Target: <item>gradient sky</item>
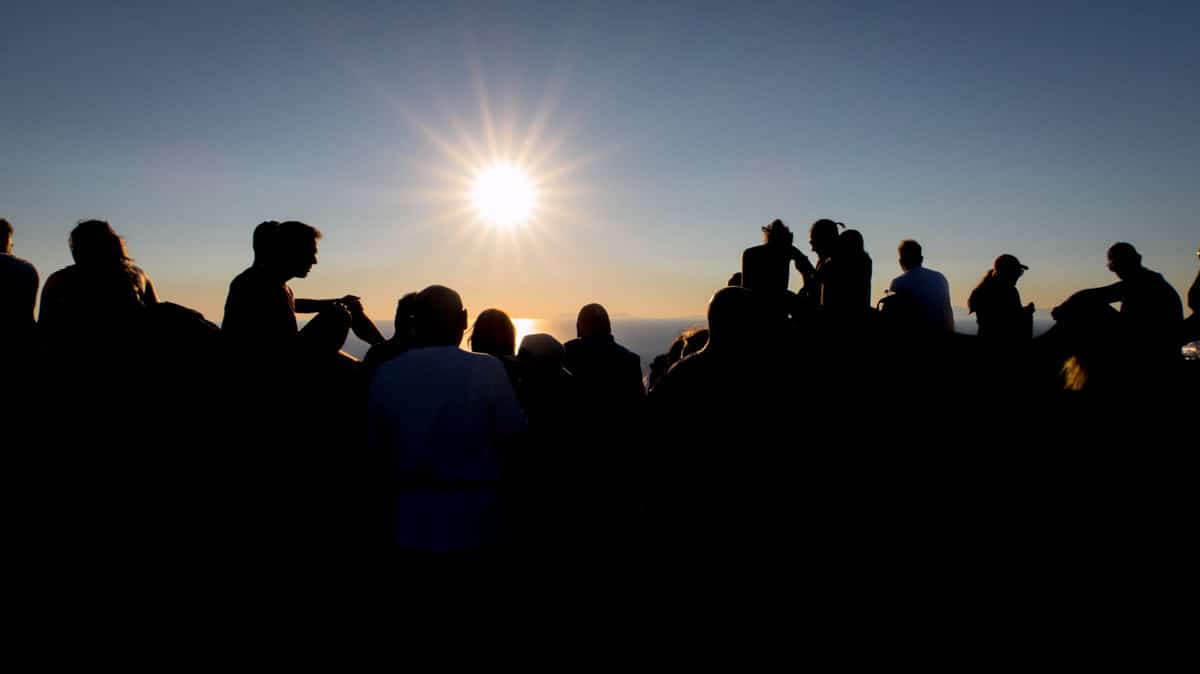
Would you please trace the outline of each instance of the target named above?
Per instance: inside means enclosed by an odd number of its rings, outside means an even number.
[[[584,302],[601,301],[617,316],[701,316],[710,293],[738,269],[741,250],[760,241],[759,227],[780,216],[805,243],[810,222],[828,216],[862,231],[875,264],[875,298],[897,272],[895,245],[910,235],[923,243],[928,265],[947,274],[958,306],[997,254],[1010,251],[1031,267],[1021,284],[1024,297],[1047,309],[1077,288],[1112,282],[1103,258],[1112,241],[1128,240],[1181,291],[1194,279],[1200,229],[1200,2],[977,3],[805,2],[771,3],[552,3],[401,6],[394,2],[284,3],[5,3],[0,10],[0,213],[16,226],[15,252],[37,264],[44,278],[70,261],[65,239],[76,220],[110,219],[166,299],[192,306],[219,322],[228,281],[251,262],[250,231],[263,219],[301,219],[324,230],[320,262],[308,279],[292,282],[299,297],[362,295],[371,314],[389,318],[397,296],[435,282],[459,288],[471,312],[498,305],[514,316],[570,316]],[[463,183],[478,159],[521,154],[542,180],[546,209],[525,230],[502,236],[476,221],[466,208]]]

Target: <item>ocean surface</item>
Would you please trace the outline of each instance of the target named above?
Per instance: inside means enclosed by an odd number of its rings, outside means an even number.
[[[655,356],[666,352],[670,345],[679,333],[687,329],[706,326],[706,321],[703,317],[668,319],[612,318],[614,336],[618,342],[641,357],[644,372],[648,370],[649,364]],[[563,343],[575,337],[575,320],[571,318],[550,319],[530,318],[515,318],[514,322],[517,332],[517,345],[527,334],[548,333]],[[975,318],[967,314],[966,308],[955,308],[956,331],[965,334],[975,334],[977,328]],[[1054,325],[1048,311],[1036,311],[1034,318],[1034,335],[1040,335]],[[365,355],[368,345],[351,335],[345,344],[344,351],[360,359]],[[386,337],[390,337],[394,330],[391,319],[375,322]],[[463,348],[467,348],[467,339],[463,339]]]

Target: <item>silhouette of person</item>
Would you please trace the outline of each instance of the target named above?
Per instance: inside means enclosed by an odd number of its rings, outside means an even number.
[[[579,431],[577,394],[574,378],[565,368],[565,347],[549,334],[537,333],[523,337],[516,358],[520,364],[520,379],[516,392],[530,424],[528,438],[510,458],[507,483],[515,533],[524,547],[561,549],[579,543],[579,512],[586,511],[588,494],[579,489],[579,485],[588,483],[591,466],[584,453],[570,450],[574,437]]]
[[[491,355],[500,359],[516,388],[518,378],[518,362],[514,356],[516,348],[516,332],[514,324],[507,314],[500,309],[490,308],[481,312],[473,325],[469,341],[472,352]]]
[[[74,264],[52,273],[43,287],[38,323],[43,335],[53,348],[72,343],[76,345],[86,343],[101,350],[120,346],[134,348],[133,339],[146,307],[158,303],[158,297],[150,277],[129,256],[124,242],[107,222],[99,220],[81,221],[72,231],[68,241]]]
[[[809,246],[818,255],[818,262],[814,267],[806,257],[797,261],[797,268],[804,276],[804,286],[800,292],[814,303],[820,305],[825,304],[826,287],[830,281],[829,265],[837,251],[839,227],[846,227],[843,223],[836,222],[829,219],[819,219],[810,226]]]
[[[732,286],[742,286],[742,272],[739,271],[732,274],[727,282],[727,285]]]
[[[1079,303],[1104,305],[1120,302],[1121,321],[1128,336],[1139,343],[1136,348],[1144,350],[1142,356],[1162,364],[1169,362],[1179,356],[1178,344],[1179,330],[1183,315],[1182,303],[1176,290],[1162,275],[1143,266],[1141,256],[1131,243],[1119,242],[1110,247],[1107,253],[1108,267],[1120,280],[1108,286],[1079,291],[1051,313],[1056,317],[1070,304]]]
[[[766,294],[781,295],[788,289],[789,279],[789,265],[793,264],[807,279],[811,272],[811,263],[793,244],[793,234],[781,220],[777,219],[762,228],[765,243],[746,249],[742,255],[741,286]]]
[[[266,221],[257,226],[253,236],[254,264],[231,281],[226,301],[222,330],[244,354],[262,357],[288,357],[300,351],[307,355],[335,355],[341,349],[350,330],[370,345],[376,345],[386,340],[366,315],[358,298],[352,295],[328,300],[296,299],[287,281],[306,277],[317,262],[318,242],[322,235],[319,229],[298,221]],[[318,313],[316,317],[300,331],[296,317],[296,313]]]
[[[923,266],[924,260],[920,244],[910,238],[901,242],[898,248],[900,266],[904,273],[892,280],[889,290],[897,299],[889,301],[901,301],[909,309],[906,319],[912,327],[931,332],[943,332],[952,333],[955,328],[948,281],[941,273]]]
[[[418,292],[413,315],[415,347],[381,365],[370,386],[367,409],[368,449],[387,453],[391,458],[393,524],[391,541],[402,550],[433,552],[477,551],[502,544],[506,535],[499,491],[506,456],[515,438],[526,430],[526,422],[504,367],[495,357],[463,351],[458,347],[467,328],[467,313],[457,292],[436,284]]]
[[[1187,299],[1188,307],[1192,312],[1185,322],[1185,341],[1189,342],[1200,340],[1200,271],[1198,271],[1197,276],[1190,288],[1187,295]],[[1200,248],[1197,251],[1197,257],[1200,258]]]
[[[640,357],[615,341],[609,316],[603,305],[593,303],[583,306],[579,311],[576,325],[578,337],[565,343],[565,362],[575,381],[577,393],[579,428],[588,430],[579,433],[572,449],[583,460],[592,466],[584,482],[578,485],[581,494],[588,494],[589,512],[580,515],[580,529],[594,532],[593,540],[598,543],[621,535],[636,502],[634,472],[635,458],[630,443],[639,435],[645,399]]]
[[[770,481],[796,475],[784,467],[793,453],[785,449],[794,439],[794,414],[787,409],[797,401],[794,391],[788,393],[785,387],[796,385],[787,355],[775,352],[769,333],[770,321],[754,291],[727,286],[715,292],[708,306],[708,342],[702,350],[674,364],[650,395],[651,417],[665,421],[657,429],[661,439],[654,444],[654,483],[660,486],[652,493],[651,506],[663,532],[682,537],[685,544],[700,541],[727,541],[746,534],[756,526],[787,519],[792,514],[770,507],[759,507],[764,501],[787,491],[774,489]]]
[[[852,316],[861,314],[870,308],[872,260],[866,252],[863,237],[857,230],[848,229],[836,236],[832,255],[826,254],[819,263],[813,274],[820,292],[820,305],[837,316]],[[822,239],[821,244],[813,243],[814,247],[818,245],[824,253],[827,245]],[[836,226],[842,223],[832,223]],[[831,222],[826,220],[817,222]]]
[[[577,338],[567,342],[565,348],[567,369],[574,375],[586,398],[598,409],[627,411],[638,407],[645,395],[642,383],[640,357],[617,343],[613,337],[611,323],[607,311],[602,305],[593,303],[582,307],[577,318]]]
[[[11,357],[13,363],[20,358],[22,351],[32,345],[35,322],[34,313],[40,278],[35,267],[27,261],[13,255],[13,245],[14,229],[8,220],[0,218],[0,350],[7,362]]]
[[[369,382],[375,370],[385,362],[406,351],[413,346],[415,339],[413,320],[417,296],[416,292],[406,294],[398,300],[393,324],[395,329],[392,338],[372,346],[368,350],[364,358],[363,367],[366,374],[365,381]]]
[[[1027,340],[1032,337],[1032,317],[1035,309],[1033,304],[1022,305],[1017,283],[1028,267],[1020,263],[1016,257],[1010,254],[1002,254],[995,259],[993,268],[986,273],[969,296],[968,311],[976,315],[979,337],[990,340],[1004,342]]]

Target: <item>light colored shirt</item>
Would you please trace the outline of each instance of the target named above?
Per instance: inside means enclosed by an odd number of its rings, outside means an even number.
[[[368,402],[368,441],[370,449],[391,453],[395,511],[393,541],[404,549],[443,551],[475,549],[501,541],[504,532],[498,489],[505,458],[503,454],[506,442],[526,429],[525,419],[503,365],[497,358],[447,346],[412,349],[381,365],[372,382]]]
[[[954,320],[948,281],[942,274],[934,270],[918,266],[893,279],[890,286],[892,292],[906,294],[912,301],[920,323],[932,330],[954,331]]]

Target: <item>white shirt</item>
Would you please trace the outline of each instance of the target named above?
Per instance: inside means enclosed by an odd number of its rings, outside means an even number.
[[[948,282],[944,276],[937,271],[918,266],[893,279],[890,286],[891,292],[907,294],[914,301],[920,322],[932,330],[954,331],[954,320]]]
[[[371,384],[368,402],[368,441],[370,449],[391,452],[393,477],[396,481],[394,541],[402,548],[439,551],[471,549],[498,542],[502,535],[502,519],[497,489],[504,463],[502,443],[525,429],[525,420],[501,361],[491,356],[466,352],[454,346],[413,349],[380,366]]]

